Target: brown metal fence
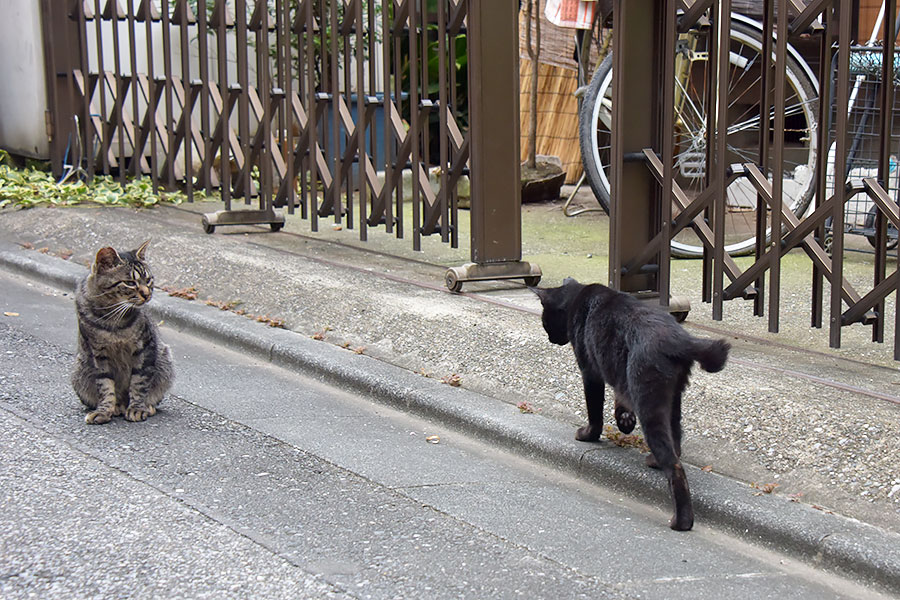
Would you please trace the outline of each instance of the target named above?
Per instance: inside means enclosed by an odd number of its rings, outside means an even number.
[[[861,114],[860,61],[850,27],[851,0],[814,0],[809,3],[764,1],[759,55],[756,62],[735,58],[731,0],[664,1],[648,0],[618,0],[615,5],[611,178],[612,198],[610,281],[616,288],[659,295],[661,304],[669,305],[669,266],[673,240],[690,230],[703,259],[703,299],[713,304],[713,318],[722,319],[724,300],[752,299],[757,316],[768,312],[769,331],[778,332],[781,289],[781,259],[793,249],[802,249],[814,265],[810,286],[811,326],[828,324],[831,346],[840,346],[842,327],[857,324],[871,325],[873,341],[883,341],[886,321],[885,302],[890,294],[900,295],[900,273],[893,249],[900,224],[896,186],[889,186],[898,152],[894,115],[897,75],[893,43],[869,50],[869,113]],[[796,117],[795,102],[791,100],[788,44],[801,37],[814,40],[818,46],[817,97],[803,102],[808,122],[797,136],[789,121]],[[860,202],[868,207],[865,218],[874,250],[871,287],[863,293],[846,280],[844,266],[845,234],[859,224],[850,220]],[[685,133],[687,116],[672,107],[688,89],[702,90],[703,106],[710,107],[690,128],[696,145],[690,159],[691,179],[700,184],[692,192],[686,189]],[[729,220],[738,209],[751,219],[753,264],[742,269],[725,248]],[[678,71],[678,52],[686,52],[679,35],[703,29],[708,67],[702,80],[688,79]],[[759,158],[752,160],[736,147],[748,128],[734,127],[735,98],[757,97],[756,136],[741,143]],[[788,160],[800,145],[810,158],[808,180]],[[893,39],[897,8],[888,1],[881,39]],[[735,188],[752,189],[753,203],[740,208],[728,204]],[[811,198],[810,208],[799,212],[790,200],[805,183]],[[753,75],[754,85],[734,86],[736,68]],[[900,329],[895,322],[894,357],[900,360]],[[870,163],[862,168],[858,159],[865,147],[871,154]],[[888,274],[889,251],[894,265]]]
[[[539,269],[521,261],[518,156],[517,37],[515,4],[476,0],[73,0],[42,0],[54,132],[52,154],[54,170],[61,171],[64,152],[77,152],[89,178],[100,172],[120,177],[150,175],[154,187],[183,185],[190,200],[196,188],[219,189],[226,209],[203,217],[207,232],[226,224],[268,223],[275,231],[285,223],[278,206],[309,219],[314,232],[323,218],[357,229],[363,241],[372,226],[411,240],[418,251],[423,236],[436,235],[456,248],[459,242],[458,191],[461,178],[472,177],[472,263],[447,274],[455,288],[468,279],[539,277]],[[255,197],[259,209],[234,207],[236,198],[250,205]],[[489,158],[507,166],[485,173]]]

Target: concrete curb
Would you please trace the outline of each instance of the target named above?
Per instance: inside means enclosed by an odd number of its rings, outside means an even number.
[[[305,374],[455,428],[533,460],[540,461],[597,484],[643,498],[668,508],[670,498],[663,476],[646,468],[639,454],[605,443],[588,445],[574,441],[571,427],[539,415],[521,413],[516,407],[461,388],[454,388],[392,365],[284,330],[271,328],[230,312],[158,294],[147,307],[161,320],[171,326]],[[746,484],[686,464],[698,524],[715,525],[742,538],[891,591],[900,589],[900,536],[865,523],[794,502],[777,495],[758,495]],[[70,292],[86,272],[84,267],[20,248],[7,242],[0,242],[0,266]]]

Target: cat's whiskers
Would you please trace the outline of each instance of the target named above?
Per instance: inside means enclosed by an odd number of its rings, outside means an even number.
[[[118,323],[122,318],[134,305],[128,300],[122,300],[114,304],[103,308],[110,309],[102,315],[101,320],[106,321],[110,321]]]

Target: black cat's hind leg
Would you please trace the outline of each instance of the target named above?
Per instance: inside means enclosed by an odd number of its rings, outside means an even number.
[[[680,459],[682,452],[682,428],[681,424],[682,416],[682,395],[688,383],[690,369],[687,368],[682,371],[677,380],[675,386],[670,419],[674,446],[676,456]]]
[[[605,384],[602,379],[583,373],[582,375],[585,397],[588,420],[588,424],[579,428],[576,432],[575,438],[579,441],[594,442],[600,439],[603,429],[603,411],[605,388]]]
[[[682,394],[687,385],[689,376],[689,370],[685,369],[679,376],[676,382],[670,418],[674,450],[678,459],[680,459],[682,452],[681,444],[682,440],[681,414]],[[652,453],[646,456],[646,464],[651,468],[656,469],[660,468],[653,454]]]
[[[671,429],[671,421],[667,411],[661,415],[658,406],[652,407],[657,410],[643,410],[639,403],[639,415],[645,438],[658,466],[666,475],[673,498],[674,506],[674,514],[670,522],[670,527],[675,530],[686,531],[692,528],[694,519],[691,498],[685,473],[675,450],[675,445]]]
[[[627,434],[631,433],[634,429],[636,424],[636,418],[630,400],[623,394],[617,391],[615,395],[614,415],[618,428],[622,433]]]

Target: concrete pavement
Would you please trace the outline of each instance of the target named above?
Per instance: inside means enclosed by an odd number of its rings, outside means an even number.
[[[571,374],[554,368],[557,360],[571,361],[570,350],[552,357],[523,289],[515,286],[489,286],[480,291],[483,301],[447,294],[440,288],[440,270],[433,265],[294,236],[257,236],[254,229],[207,237],[192,230],[191,215],[182,211],[135,212],[82,209],[3,214],[0,264],[66,288],[85,271],[73,262],[86,260],[103,243],[123,245],[150,235],[156,239],[150,261],[161,285],[184,288],[189,282],[220,303],[241,298],[249,311],[284,318],[295,332],[266,328],[241,316],[157,294],[155,304],[162,320],[280,365],[296,369],[465,431],[523,456],[667,507],[668,499],[660,474],[644,469],[637,451],[604,444],[588,446],[571,441],[580,397],[547,400],[547,384],[571,387]],[[890,586],[899,582],[898,541],[889,502],[855,513],[875,526],[841,516],[804,502],[808,497],[761,493],[749,485],[755,475],[752,461],[729,458],[742,450],[715,442],[695,445],[689,430],[685,454],[697,467],[712,463],[715,473],[692,468],[688,474],[697,507],[698,521],[719,526],[769,547],[798,553],[799,558]],[[779,385],[777,373],[755,359],[782,360],[787,355],[796,371],[790,384],[816,385],[820,403],[860,388],[849,397],[868,433],[875,426],[895,434],[897,412],[877,382],[890,380],[890,367],[828,356],[830,383],[846,381],[845,389],[815,382],[816,360],[788,348],[737,341],[732,366],[721,380],[697,377],[688,394],[697,403],[723,407],[699,418],[705,428],[716,422],[716,417],[743,394],[751,406]],[[74,258],[68,262],[24,248],[14,242],[33,244],[33,248],[76,249]],[[785,438],[785,451],[797,445],[779,427],[787,425],[794,431],[807,423],[763,422]],[[862,448],[838,446],[846,453],[866,451],[882,442],[877,429]],[[464,390],[440,384],[440,377],[460,372]],[[523,414],[514,406],[525,398],[542,414]],[[542,368],[524,368],[519,355],[529,353]],[[788,409],[802,413],[801,398],[788,398]],[[880,448],[889,457],[886,466],[897,460],[890,447]],[[825,487],[822,498],[834,497],[834,488]],[[809,476],[804,482],[812,487],[820,482]],[[300,244],[305,254],[299,257],[293,249]],[[314,331],[325,343],[308,338]],[[734,427],[730,420],[716,425]]]
[[[165,295],[152,301],[179,367],[176,385],[157,416],[140,425],[117,420],[104,427],[88,427],[67,383],[75,340],[71,294],[43,282],[68,282],[81,268],[46,257],[28,256],[25,262],[9,260],[40,280],[0,271],[0,312],[0,354],[7,366],[0,377],[0,475],[5,498],[0,513],[4,567],[0,588],[5,597],[310,597],[392,598],[396,597],[805,598],[879,598],[871,577],[844,578],[753,542],[755,535],[730,535],[701,522],[689,535],[667,529],[668,501],[641,484],[621,487],[591,483],[591,477],[606,476],[606,484],[646,472],[637,453],[608,445],[588,452],[559,432],[552,420],[437,382],[415,383],[406,372],[373,359]],[[880,543],[872,528],[853,531],[843,518],[832,517],[838,544],[821,548],[827,564],[845,535],[875,551]],[[736,482],[697,471],[692,483],[706,493],[727,494]],[[182,332],[187,328],[221,339],[242,340],[237,352]],[[809,529],[824,515],[802,510],[782,515]]]

